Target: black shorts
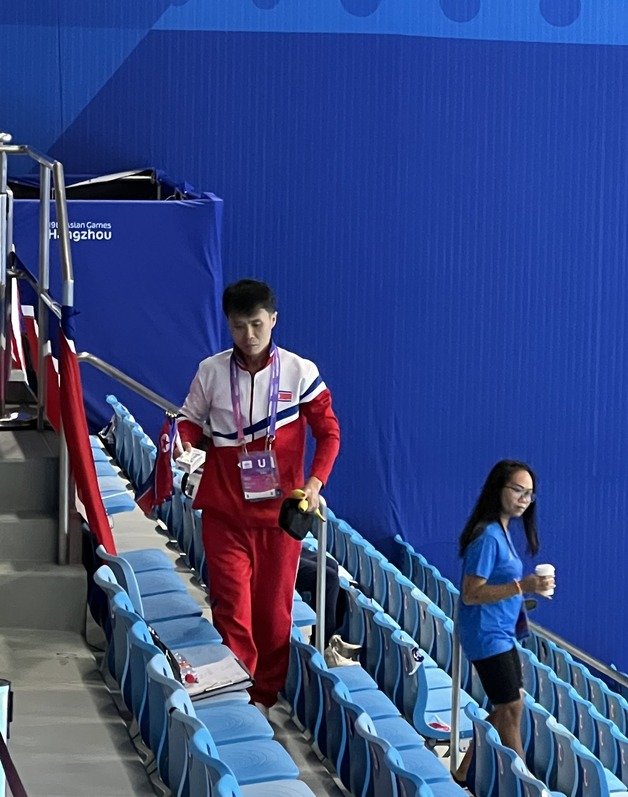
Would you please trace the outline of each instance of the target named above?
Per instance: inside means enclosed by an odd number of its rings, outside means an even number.
[[[521,699],[520,691],[523,687],[522,666],[515,646],[511,650],[472,662],[477,672],[488,698],[492,705],[506,704]]]

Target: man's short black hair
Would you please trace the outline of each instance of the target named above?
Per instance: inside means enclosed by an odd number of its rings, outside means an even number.
[[[276,300],[272,289],[265,283],[250,279],[244,279],[227,286],[223,292],[222,305],[224,314],[228,318],[231,314],[250,315],[260,307],[271,313],[276,312]]]

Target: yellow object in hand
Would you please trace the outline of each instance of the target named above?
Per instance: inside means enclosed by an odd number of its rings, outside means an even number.
[[[300,499],[298,505],[297,505],[300,512],[306,513],[309,509],[309,504],[305,496],[305,492],[301,489],[296,489],[292,491],[291,497],[295,499]],[[313,512],[319,519],[323,521],[325,520],[319,509],[318,508]]]

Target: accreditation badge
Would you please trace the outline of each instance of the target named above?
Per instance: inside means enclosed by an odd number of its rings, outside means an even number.
[[[276,455],[273,450],[265,450],[257,452],[248,452],[241,450],[238,455],[241,481],[244,499],[252,502],[281,497],[281,492]]]

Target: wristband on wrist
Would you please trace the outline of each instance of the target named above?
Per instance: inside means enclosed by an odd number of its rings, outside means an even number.
[[[517,592],[516,594],[522,595],[523,594],[520,582],[521,581],[515,580],[513,582],[516,588]]]

